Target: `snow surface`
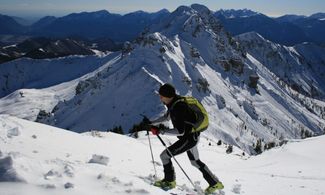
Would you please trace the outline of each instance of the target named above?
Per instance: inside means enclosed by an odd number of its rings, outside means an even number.
[[[92,56],[73,56],[54,59],[35,60],[25,58],[1,64],[0,71],[0,195],[23,194],[158,194],[170,194],[152,186],[154,170],[152,165],[147,136],[143,132],[138,139],[106,132],[108,129],[121,125],[125,133],[142,119],[141,113],[153,119],[166,111],[156,94],[160,84],[167,82],[174,84],[179,94],[193,96],[200,100],[208,111],[210,120],[209,129],[203,133],[199,147],[201,158],[220,179],[225,185],[224,194],[275,195],[319,195],[325,193],[324,149],[325,137],[321,136],[304,140],[292,140],[312,135],[323,135],[325,130],[324,73],[324,48],[306,43],[292,47],[286,47],[273,43],[254,33],[241,36],[243,42],[241,46],[227,33],[206,7],[195,4],[189,7],[185,6],[178,7],[169,17],[156,24],[130,44],[128,50],[107,54],[99,54]],[[192,167],[186,155],[182,155],[177,158],[194,181],[202,188],[208,187],[199,171]],[[187,194],[193,188],[176,165],[178,187],[170,192],[176,194]],[[157,139],[151,135],[158,177],[162,178],[162,167],[158,154],[164,149]],[[262,141],[262,150],[269,144],[274,143],[277,147],[258,156],[249,156],[245,153],[256,154],[255,145]],[[292,81],[298,83],[307,94],[319,93],[319,100],[308,97],[293,90],[289,85]],[[256,89],[249,87],[249,76],[259,76]],[[233,146],[234,152],[226,155],[227,144],[217,145],[218,140]],[[176,138],[163,136],[164,140],[170,145]],[[36,120],[56,126],[52,127],[32,122]],[[286,74],[291,76],[288,81],[284,80]],[[287,145],[278,146],[290,139]],[[86,132],[81,134],[75,132]]]
[[[116,61],[116,57],[120,55],[117,51],[116,53],[111,53],[92,56],[72,56],[55,59],[44,59],[40,60],[30,59],[19,59],[2,65],[2,75],[15,75],[6,81],[4,80],[0,84],[6,92],[14,90],[18,85],[23,89],[19,89],[0,99],[0,113],[9,114],[21,118],[35,121],[40,110],[50,111],[61,101],[63,102],[68,100],[75,96],[76,87],[79,82],[88,79],[109,66]]]
[[[114,194],[180,194],[193,193],[191,185],[174,162],[177,178],[177,188],[166,192],[150,185],[153,181],[154,171],[148,143],[148,139],[145,133],[140,134],[138,139],[113,133],[92,131],[81,134],[5,115],[0,115],[0,195],[23,194],[31,194],[35,195],[52,194],[86,195],[91,194],[101,195]],[[200,157],[219,178],[225,184],[224,194],[275,195],[320,195],[325,194],[325,153],[323,149],[325,144],[325,136],[321,136],[302,140],[292,140],[287,144],[265,152],[257,156],[242,156],[242,152],[238,148],[234,148],[234,153],[226,154],[226,145],[218,145],[203,134],[199,144]],[[192,167],[186,155],[184,154],[176,157],[190,177],[195,182],[202,188],[208,187],[199,171]],[[162,167],[159,157],[160,152],[164,149],[157,138],[150,135],[153,149],[158,178],[162,178]],[[168,144],[174,141],[174,137],[162,136]]]
[[[33,88],[40,89],[49,87],[76,79],[81,77],[97,69],[108,61],[115,57],[119,54],[117,53],[103,55],[99,54],[90,56],[82,56],[74,55],[76,56],[63,57],[52,59],[38,59],[22,58],[5,63],[1,64],[0,73],[0,97],[3,97],[9,94],[18,89],[25,88]]]
[[[324,74],[325,70],[324,66],[325,58],[325,47],[311,43],[298,44],[293,47],[288,47],[277,44],[263,38],[262,36],[255,32],[249,32],[236,36],[237,39],[247,51],[251,55],[277,76],[290,85],[295,85],[302,92],[318,99],[324,99],[325,89],[325,78]]]
[[[148,32],[141,35],[134,42],[129,44],[130,48],[109,55],[85,57],[79,56],[40,60],[22,59],[2,64],[0,68],[0,82],[2,93],[7,95],[0,99],[0,114],[6,114],[55,126],[77,132],[85,132],[93,129],[104,131],[121,126],[125,133],[142,120],[141,113],[152,119],[166,112],[157,95],[157,91],[162,83],[171,82],[180,94],[193,96],[202,102],[209,114],[210,124],[206,134],[216,141],[220,140],[240,148],[249,154],[254,154],[258,142],[262,141],[262,151],[267,144],[279,145],[287,139],[300,138],[325,134],[325,101],[306,97],[296,92],[276,74],[285,72],[283,67],[291,67],[290,63],[281,66],[285,59],[296,62],[298,52],[312,49],[313,56],[306,52],[306,57],[312,57],[307,62],[312,64],[324,61],[322,56],[323,50],[313,46],[292,48],[284,47],[264,40],[261,36],[250,34],[247,39],[261,44],[267,50],[279,55],[277,67],[263,58],[264,54],[247,53],[225,30],[209,9],[201,5],[195,4],[191,6],[181,6],[162,21],[152,26]],[[311,85],[324,91],[324,68],[319,63],[319,79],[311,71],[293,72],[291,77],[297,79],[308,92],[309,81],[318,81]],[[249,86],[251,75],[260,77],[255,88]],[[284,53],[289,55],[282,59]]]

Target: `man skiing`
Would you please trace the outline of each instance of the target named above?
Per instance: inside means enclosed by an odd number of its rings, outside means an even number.
[[[154,186],[162,188],[166,190],[175,188],[176,184],[175,177],[175,173],[171,158],[182,153],[186,152],[190,160],[192,165],[199,169],[202,173],[205,180],[209,183],[209,187],[205,189],[205,193],[209,194],[219,189],[224,189],[223,184],[219,180],[199,158],[199,155],[197,146],[200,136],[200,131],[193,132],[193,129],[198,119],[196,114],[183,99],[184,98],[176,94],[175,89],[172,85],[167,83],[161,86],[159,90],[160,100],[168,109],[167,113],[163,116],[151,122],[152,125],[150,129],[154,135],[163,134],[175,135],[178,137],[178,141],[177,141],[162,152],[160,156],[164,170],[164,178],[155,182]],[[160,129],[155,125],[167,120],[169,116],[174,127],[173,129]],[[207,128],[208,124],[208,119],[206,116],[205,123],[205,127],[203,124],[203,128]]]

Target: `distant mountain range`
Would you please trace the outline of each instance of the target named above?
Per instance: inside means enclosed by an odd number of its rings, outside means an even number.
[[[321,44],[325,44],[325,36],[323,36],[325,32],[325,18],[323,13],[314,14],[308,17],[304,16],[292,15],[287,15],[276,18],[272,18],[262,14],[246,10],[232,10],[228,11],[220,10],[215,13],[216,17],[221,21],[225,28],[227,30],[233,35],[238,35],[244,33],[253,31],[258,33],[265,38],[274,42],[286,45],[293,45],[305,42],[312,42]]]
[[[41,37],[37,37],[33,38],[29,38],[22,42],[15,45],[5,46],[0,47],[0,63],[2,63],[19,58],[23,57],[27,57],[35,59],[53,58],[66,56],[73,55],[91,55],[95,54],[96,50],[103,51],[116,51],[122,48],[122,44],[116,44],[108,38],[96,39],[92,40],[88,40],[76,37],[72,38],[58,38],[60,39]]]
[[[253,10],[243,9],[237,10],[233,9],[227,10],[221,9],[217,11],[216,11],[214,15],[218,17],[232,18],[249,17],[257,15],[259,15],[259,13],[257,12],[251,11]]]
[[[123,15],[111,13],[105,10],[93,12],[88,12],[74,13],[61,17],[46,16],[33,24],[28,26],[19,23],[24,23],[22,18],[15,18],[3,15],[0,15],[0,41],[4,42],[2,37],[5,35],[25,36],[29,36],[33,37],[38,36],[56,38],[76,37],[81,37],[89,39],[108,38],[115,42],[132,41],[149,26],[157,23],[172,14],[167,10],[163,9],[157,12],[151,13],[140,11],[133,12]],[[325,44],[325,18],[324,13],[317,13],[310,16],[286,15],[276,18],[269,17],[263,14],[246,9],[240,10],[232,10],[219,10],[213,13],[221,22],[227,31],[234,35],[254,31],[258,33],[267,39],[279,44],[290,45],[298,44],[304,42],[311,42]]]
[[[164,9],[154,13],[150,13],[139,11],[124,15],[112,14],[105,10],[94,12],[73,13],[63,17],[59,17],[47,16],[42,18],[38,21],[31,25],[27,26],[20,24],[21,18],[15,18],[3,15],[0,15],[0,63],[12,60],[20,57],[43,58],[50,58],[71,55],[77,55],[94,54],[90,49],[96,49],[102,51],[112,51],[121,50],[123,41],[133,40],[150,25],[161,20],[165,16],[169,14],[168,10]],[[56,47],[55,43],[59,43],[61,45]]]
[[[24,26],[20,24],[13,18],[4,15],[0,15],[0,25],[1,27],[0,34],[5,35],[9,34],[35,36],[50,37],[61,38],[78,36],[89,39],[108,38],[117,42],[123,42],[128,40],[132,40],[142,32],[147,27],[153,23],[159,22],[163,17],[169,14],[168,10],[164,9],[154,13],[150,13],[139,11],[123,15],[110,13],[108,11],[104,10],[93,12],[73,13],[59,18],[51,16],[47,16],[34,23],[33,25],[28,26]]]
[[[26,32],[26,28],[22,25],[18,23],[15,19],[9,16],[4,15],[0,14],[0,26],[1,26],[0,30],[0,34],[2,35],[6,35],[10,34],[14,35],[25,34]]]

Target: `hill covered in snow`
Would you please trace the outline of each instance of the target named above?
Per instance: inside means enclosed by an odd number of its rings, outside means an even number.
[[[299,44],[292,47],[283,46],[267,40],[255,32],[238,35],[237,39],[249,54],[250,54],[278,77],[286,83],[292,88],[301,93],[314,98],[323,99],[324,101],[325,95],[325,47],[316,44],[310,43]]]
[[[151,194],[160,195],[173,193],[181,195],[193,192],[193,188],[179,168],[175,164],[177,179],[177,188],[166,192],[152,186],[154,172],[146,133],[140,133],[138,139],[109,132],[100,132],[94,131],[81,134],[5,115],[0,115],[0,194],[4,195],[15,194],[32,194],[36,195],[47,194],[65,194],[78,195],[95,194],[99,195],[110,194]],[[230,154],[225,153],[227,146],[223,144],[219,145],[206,136],[203,136],[199,144],[200,157],[225,184],[224,194],[279,195],[293,194],[298,195],[324,195],[325,189],[323,184],[325,179],[324,158],[325,154],[323,149],[325,141],[323,136],[301,140],[294,140],[285,145],[276,148],[257,156],[243,156],[238,148],[234,148],[234,152]],[[185,154],[176,157],[192,180],[203,189],[207,186],[200,172],[191,165]],[[157,138],[150,134],[157,171],[157,177],[162,178],[162,167],[159,157],[160,152],[164,149]],[[174,137],[162,136],[168,144]]]
[[[0,113],[13,115],[41,122],[77,132],[84,132],[94,129],[102,131],[107,131],[120,125],[126,134],[133,126],[141,121],[141,113],[153,118],[163,114],[166,110],[160,102],[157,92],[160,85],[167,82],[174,84],[179,94],[194,96],[202,102],[209,112],[210,122],[209,128],[204,134],[214,139],[214,141],[222,140],[227,143],[238,147],[250,154],[255,154],[267,149],[284,143],[287,139],[302,138],[323,134],[325,126],[324,115],[324,102],[306,96],[292,89],[289,84],[282,80],[279,74],[267,64],[265,60],[258,58],[264,54],[257,55],[249,51],[247,46],[239,43],[225,31],[223,27],[210,10],[201,5],[195,4],[191,6],[181,6],[160,22],[154,25],[131,43],[126,43],[122,52],[118,52],[103,56],[83,57],[68,57],[52,60],[36,60],[22,59],[1,65],[0,69],[6,70],[6,77],[2,76],[1,88],[6,90],[6,96],[0,100]],[[37,89],[19,89],[22,84],[26,88],[39,88]],[[308,74],[306,78],[321,81],[314,78]],[[312,61],[312,55],[306,55],[308,59]],[[35,63],[41,68],[35,70]],[[8,95],[10,90],[18,90]],[[318,88],[323,90],[320,83]],[[31,73],[26,73],[25,68]],[[53,68],[48,71],[48,67]]]

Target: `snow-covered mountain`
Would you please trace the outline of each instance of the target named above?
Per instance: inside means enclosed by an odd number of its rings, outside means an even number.
[[[175,169],[177,177],[177,187],[167,192],[152,186],[155,174],[150,153],[147,135],[141,133],[137,139],[113,133],[95,131],[81,134],[0,114],[0,195],[14,194],[18,195],[29,194],[37,195],[52,194],[86,195],[93,194],[99,195],[132,194],[141,195],[145,194],[162,195],[171,193],[180,195],[193,194],[193,187],[175,163]],[[227,146],[223,144],[219,145],[203,135],[199,144],[200,157],[219,178],[224,183],[225,188],[221,194],[278,195],[286,195],[290,194],[301,195],[319,195],[324,194],[325,167],[324,169],[325,156],[324,149],[325,137],[321,136],[304,140],[294,140],[285,145],[266,152],[258,156],[242,156],[241,151],[234,147],[233,153],[226,154]],[[185,154],[175,157],[192,180],[203,190],[207,185],[200,172],[191,165]],[[158,179],[162,177],[163,173],[159,155],[164,148],[157,138],[150,135],[157,174]],[[173,137],[163,136],[162,138],[167,142],[173,141]]]
[[[260,13],[247,9],[241,9],[237,10],[233,9],[228,10],[220,9],[221,10],[217,10],[214,14],[215,16],[220,17],[231,18],[248,17],[254,16],[260,14]]]
[[[118,53],[112,53],[108,55],[79,56],[75,56],[65,57],[53,59],[44,59],[40,60],[27,58],[23,58],[5,63],[0,65],[0,97],[3,97],[13,92],[18,89],[29,88],[33,88],[40,89],[50,87],[56,85],[79,78],[88,73],[92,72],[102,66],[110,60],[118,55]]]
[[[276,44],[266,39],[254,32],[237,35],[237,39],[245,49],[250,54],[278,77],[293,88],[303,94],[316,98],[324,100],[325,96],[325,47],[311,43],[305,43],[297,45],[293,47],[288,47]]]
[[[290,22],[286,22],[282,23],[283,22],[278,21],[274,18],[269,17],[263,14],[258,14],[247,17],[236,17],[228,18],[220,14],[216,14],[216,16],[222,23],[226,30],[230,32],[234,36],[252,31],[257,32],[269,40],[271,40],[274,42],[286,45],[292,45],[303,42],[313,40],[308,36],[306,34],[303,29],[296,25]]]
[[[216,141],[220,139],[229,144],[237,146],[251,154],[259,153],[263,149],[282,144],[286,139],[299,138],[323,134],[325,125],[324,116],[324,102],[306,97],[292,90],[277,79],[276,74],[267,69],[253,54],[246,53],[244,48],[226,32],[210,10],[202,5],[195,4],[189,7],[181,6],[159,23],[154,25],[132,43],[126,43],[122,53],[114,53],[105,57],[94,57],[98,63],[94,63],[99,68],[90,70],[84,77],[77,77],[78,69],[67,71],[57,69],[72,58],[63,58],[55,60],[42,60],[34,61],[25,59],[22,67],[33,70],[32,66],[36,62],[40,64],[58,64],[52,72],[42,69],[38,70],[44,80],[40,83],[52,83],[46,86],[38,86],[41,90],[21,90],[0,99],[0,113],[9,113],[27,118],[31,116],[38,121],[78,132],[84,132],[94,129],[104,131],[121,126],[126,133],[136,124],[141,121],[140,113],[154,118],[164,113],[165,109],[157,95],[157,90],[162,83],[169,82],[175,85],[178,93],[182,95],[191,95],[199,99],[209,111],[210,123],[209,129],[203,133]],[[19,74],[10,74],[5,78],[10,81],[15,79],[25,84],[25,79],[20,79]],[[64,83],[50,76],[53,72],[65,77]],[[72,68],[84,63],[80,61],[69,61]],[[28,87],[40,82],[27,78]],[[46,94],[46,101],[31,101]],[[41,110],[37,116],[30,111]],[[9,65],[18,72],[24,72]],[[24,60],[12,62],[19,64]]]
[[[75,37],[76,38],[71,38],[55,39],[43,37],[38,37],[34,38],[29,38],[17,44],[13,44],[0,48],[0,64],[9,61],[20,58],[27,57],[35,59],[55,58],[73,55],[91,55],[102,52],[106,53],[109,51],[117,51],[121,50],[123,44],[115,44],[111,39],[107,38],[102,38],[89,40],[87,39]]]
[[[163,9],[154,13],[150,13],[142,11],[138,11],[122,15],[113,13],[103,10],[92,12],[73,13],[62,17],[55,18],[47,16],[29,27],[29,34],[34,36],[59,37],[66,37],[77,36],[90,39],[109,38],[116,42],[123,42],[127,40],[132,40],[149,25],[153,23],[159,22],[160,19],[169,14],[169,10]]]
[[[19,54],[16,58],[23,57],[28,57],[36,59],[53,58],[61,57],[65,56],[74,55],[93,55],[94,53],[90,48],[81,42],[69,38],[63,39],[59,39],[37,38],[32,38],[16,45],[9,46],[3,47],[3,52],[9,55],[11,51],[11,53],[17,53]],[[0,56],[0,63],[2,62],[1,59],[2,59]],[[16,56],[12,56],[13,60]]]

